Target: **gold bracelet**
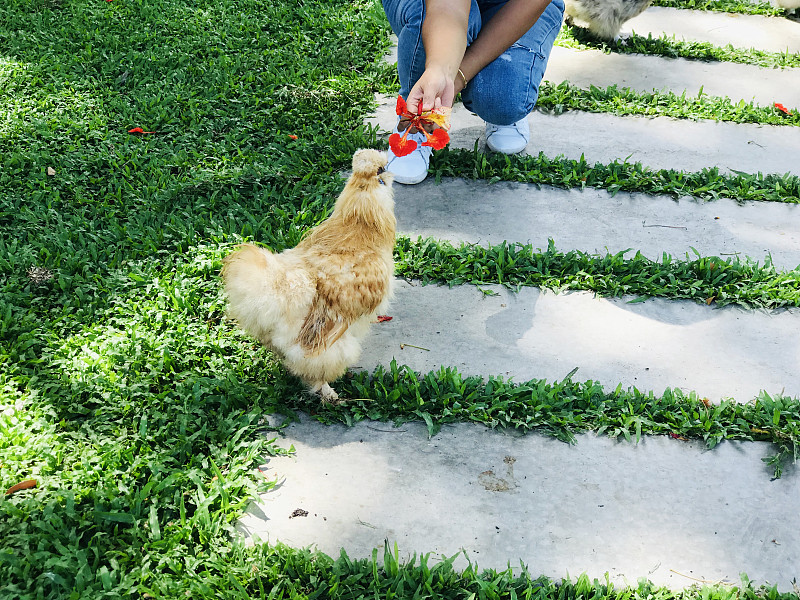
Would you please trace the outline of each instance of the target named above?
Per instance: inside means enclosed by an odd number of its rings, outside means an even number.
[[[462,87],[466,87],[468,82],[468,81],[463,72],[459,67],[458,72],[458,73],[461,77],[464,83],[464,86]]]

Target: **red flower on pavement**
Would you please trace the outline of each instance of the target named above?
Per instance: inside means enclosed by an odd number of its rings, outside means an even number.
[[[785,106],[780,103],[775,102],[774,105],[777,109],[789,116],[793,115],[792,114]]]
[[[422,131],[426,137],[426,141],[422,142],[422,146],[429,146],[436,150],[444,148],[449,142],[449,136],[446,130],[450,128],[449,119],[451,110],[448,106],[426,111],[422,111],[421,101],[416,113],[411,112],[402,96],[398,96],[396,106],[396,113],[400,118],[397,129],[398,132],[403,131],[402,137],[399,133],[393,133],[389,138],[389,145],[396,156],[404,156],[414,151],[417,146],[417,141],[408,139],[408,134]]]
[[[390,321],[394,318],[392,316],[380,315],[378,317],[377,315],[377,320],[380,324],[380,322],[385,322]]]

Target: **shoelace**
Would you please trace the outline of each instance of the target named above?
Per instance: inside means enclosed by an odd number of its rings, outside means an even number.
[[[489,134],[493,134],[501,129],[513,128],[515,132],[524,137],[520,129],[519,124],[519,120],[507,126],[501,126],[493,124],[489,124]]]

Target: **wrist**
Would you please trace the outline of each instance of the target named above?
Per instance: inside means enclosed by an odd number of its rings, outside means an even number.
[[[465,88],[468,83],[468,79],[461,68],[458,68],[456,77],[454,81],[455,85],[461,89]]]

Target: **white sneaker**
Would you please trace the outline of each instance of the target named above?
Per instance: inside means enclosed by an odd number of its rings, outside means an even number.
[[[410,154],[399,157],[395,155],[391,148],[388,151],[388,162],[386,170],[392,173],[394,177],[394,182],[409,185],[420,183],[427,177],[432,147],[428,146],[422,146],[422,142],[426,141],[426,136],[421,132],[407,135],[407,139],[413,140],[417,142],[417,146]]]
[[[520,152],[525,149],[530,140],[530,130],[527,118],[526,117],[508,126],[502,126],[493,124],[486,122],[486,141],[487,145],[491,150],[507,154],[512,154]]]

